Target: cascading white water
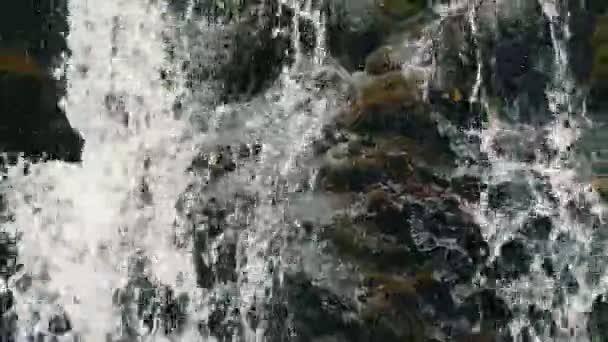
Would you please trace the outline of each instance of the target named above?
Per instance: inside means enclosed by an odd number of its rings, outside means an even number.
[[[237,175],[226,177],[232,189],[252,193],[259,198],[248,225],[239,235],[239,260],[246,259],[238,268],[237,296],[244,327],[249,326],[244,313],[258,301],[263,301],[272,280],[267,264],[280,265],[281,255],[273,247],[286,225],[279,213],[286,210],[288,201],[278,184],[286,182],[291,189],[299,180],[299,160],[332,111],[332,103],[317,92],[310,75],[325,62],[323,14],[309,1],[280,2],[294,10],[293,44],[296,52],[294,67],[286,69],[270,90],[248,102],[215,107],[212,80],[185,96],[180,71],[181,60],[168,62],[165,51],[167,36],[199,62],[213,63],[214,54],[205,51],[207,40],[217,39],[221,26],[203,27],[210,33],[190,40],[183,38],[176,26],[185,24],[168,14],[163,1],[108,0],[103,2],[69,1],[70,30],[67,40],[72,53],[67,60],[68,95],[63,104],[70,122],[86,139],[81,166],[50,162],[32,166],[29,176],[18,174],[19,166],[12,168],[7,189],[9,209],[15,217],[12,227],[19,237],[20,262],[26,267],[15,279],[31,276],[33,285],[24,292],[15,291],[19,325],[19,340],[38,334],[48,334],[48,322],[57,311],[65,311],[72,321],[73,333],[86,341],[103,341],[120,336],[124,314],[112,299],[139,271],[133,268],[133,257],[147,260],[146,277],[152,281],[169,286],[177,293],[187,293],[192,301],[189,309],[190,333],[182,335],[183,341],[200,340],[195,324],[210,312],[205,306],[210,295],[221,290],[221,286],[207,291],[197,288],[191,249],[175,247],[176,201],[188,185],[201,181],[184,172],[201,147],[244,142],[259,142],[263,148],[258,162],[244,165]],[[315,29],[315,48],[310,56],[302,51],[298,30],[300,19],[309,21]],[[246,113],[238,132],[224,126],[226,114],[235,112]],[[262,341],[264,332],[261,326],[245,333],[247,341]],[[172,107],[177,98],[184,103],[186,116],[178,119]],[[166,86],[161,78],[161,68],[178,78],[172,86]],[[192,122],[202,118],[208,123],[206,133],[196,133]],[[137,333],[145,337],[152,333],[140,326]],[[193,26],[191,9],[184,17]],[[251,182],[250,174],[258,176]]]
[[[15,215],[14,227],[23,235],[19,245],[20,260],[25,266],[24,272],[33,278],[33,286],[26,292],[17,294],[17,309],[20,319],[20,339],[31,333],[32,328],[44,331],[49,317],[57,309],[65,310],[72,321],[75,332],[87,341],[105,341],[107,335],[119,332],[120,315],[112,304],[113,293],[125,285],[129,277],[128,260],[138,249],[151,261],[149,271],[152,279],[174,287],[178,291],[194,288],[190,254],[172,248],[172,224],[175,216],[174,202],[189,180],[183,172],[193,156],[192,143],[184,138],[188,127],[173,119],[172,104],[181,89],[165,89],[160,78],[160,68],[165,67],[163,36],[172,26],[163,17],[164,9],[159,2],[112,0],[103,2],[69,1],[70,31],[67,40],[72,53],[68,61],[68,93],[64,106],[70,122],[85,137],[82,165],[68,165],[58,162],[33,165],[31,175],[24,177],[11,176],[9,197],[10,209]]]
[[[574,214],[576,210],[588,210],[602,220],[605,214],[597,195],[589,191],[588,181],[578,176],[576,171],[577,161],[570,151],[580,136],[580,129],[587,124],[583,107],[576,106],[576,97],[581,95],[575,92],[568,65],[566,42],[568,35],[568,13],[563,10],[567,7],[561,1],[540,1],[544,14],[549,22],[554,55],[553,68],[553,77],[546,92],[550,110],[554,116],[552,121],[540,130],[521,124],[511,124],[501,121],[482,95],[480,100],[488,113],[489,119],[481,133],[481,151],[488,156],[488,167],[483,180],[491,187],[506,182],[520,182],[532,191],[532,199],[529,204],[513,212],[488,208],[488,190],[482,192],[482,204],[478,212],[477,218],[490,245],[490,263],[500,256],[501,246],[512,239],[520,237],[522,229],[528,220],[534,216],[549,217],[553,228],[547,241],[526,241],[527,250],[533,254],[529,272],[513,280],[498,280],[495,284],[489,283],[485,277],[479,278],[482,286],[495,287],[517,313],[510,325],[511,333],[517,341],[524,340],[524,328],[532,325],[531,317],[524,314],[531,307],[549,312],[551,322],[545,322],[544,331],[526,330],[526,334],[536,341],[588,341],[586,316],[596,295],[606,291],[606,284],[603,280],[594,286],[589,280],[590,274],[594,272],[593,261],[594,226]],[[522,161],[512,156],[497,155],[495,148],[502,134],[537,136],[540,132],[551,150],[556,151],[555,156],[545,155],[542,151],[536,150],[537,162]],[[554,277],[547,276],[544,267],[548,259],[558,273]],[[578,288],[570,290],[571,277],[575,279]],[[537,187],[544,183],[550,187],[549,193]],[[471,17],[473,24],[477,18]]]

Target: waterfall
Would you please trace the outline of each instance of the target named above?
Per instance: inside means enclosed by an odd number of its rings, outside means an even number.
[[[329,117],[333,101],[324,98],[316,89],[314,75],[326,61],[323,14],[313,1],[277,1],[293,12],[291,42],[295,52],[293,66],[285,66],[279,78],[265,93],[248,100],[220,105],[217,81],[204,81],[195,89],[186,89],[186,63],[212,65],[222,58],[221,36],[228,26],[195,16],[192,2],[182,17],[171,15],[164,1],[109,0],[103,2],[69,1],[70,30],[67,39],[72,55],[66,57],[68,89],[63,105],[70,121],[86,140],[81,165],[70,165],[58,161],[32,165],[28,175],[20,174],[23,164],[12,167],[7,185],[9,211],[15,216],[9,227],[19,240],[19,262],[25,266],[9,285],[14,291],[19,324],[18,341],[49,334],[48,323],[65,312],[73,328],[70,334],[88,341],[106,341],[127,336],[160,336],[158,323],[147,325],[137,319],[137,302],[120,302],[131,294],[138,299],[157,296],[159,286],[168,286],[175,294],[189,297],[186,332],[181,335],[182,340],[201,340],[199,322],[209,320],[213,299],[228,287],[235,286],[230,293],[236,297],[232,307],[240,309],[244,341],[264,341],[264,326],[251,326],[247,313],[264,302],[276,275],[268,272],[281,269],[280,240],[291,223],[287,222],[288,195],[301,183],[313,184],[311,169],[302,173],[301,160]],[[219,284],[203,289],[198,286],[193,255],[197,252],[189,238],[196,230],[208,234],[209,226],[180,217],[175,204],[183,196],[228,198],[244,194],[255,199],[254,207],[230,217],[247,217],[246,226],[230,235],[227,231],[210,244],[216,247],[228,239],[237,239],[237,276],[235,284]],[[199,152],[226,145],[260,147],[258,160],[246,162],[214,188],[204,188],[204,178],[186,171]],[[314,27],[315,41],[312,53],[304,52],[299,32],[302,19]],[[210,247],[203,259],[211,263],[219,257]],[[25,278],[33,284],[22,290],[17,289]],[[172,46],[174,55],[169,59],[167,51]],[[184,34],[189,29],[197,36]]]
[[[524,243],[524,252],[531,255],[510,255],[511,258],[529,258],[529,269],[526,273],[509,278],[490,279],[481,273],[479,280],[482,287],[496,288],[510,306],[515,315],[510,325],[511,335],[517,341],[589,341],[587,330],[587,314],[595,297],[605,290],[604,276],[605,270],[597,264],[598,247],[603,244],[597,231],[603,224],[605,209],[595,193],[590,192],[588,179],[581,179],[577,173],[580,163],[573,152],[581,133],[589,124],[585,112],[583,93],[577,92],[569,68],[566,42],[569,37],[568,22],[570,18],[565,1],[538,1],[549,27],[553,53],[552,72],[553,77],[548,84],[546,94],[552,119],[541,127],[534,127],[521,122],[509,123],[501,119],[495,108],[482,96],[480,100],[489,117],[481,132],[481,152],[488,156],[484,179],[488,187],[483,193],[478,219],[491,248],[489,265],[501,257],[501,253],[509,253],[505,246],[513,247],[514,243]],[[534,148],[535,161],[522,160],[521,156],[501,155],[497,151],[505,134],[510,134],[531,143],[541,141],[543,145],[530,145],[525,148]],[[503,203],[499,208],[490,204],[493,191],[504,185],[509,197],[524,194],[513,207]],[[526,228],[538,229],[533,224],[548,226],[547,237],[535,237],[527,235]],[[515,186],[509,193],[509,186]],[[482,69],[481,58],[478,63]]]

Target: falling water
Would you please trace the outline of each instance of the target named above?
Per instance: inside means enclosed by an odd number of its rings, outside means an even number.
[[[513,279],[497,279],[492,281],[484,276],[480,277],[481,286],[497,289],[516,314],[510,325],[511,334],[518,342],[531,338],[535,341],[588,341],[587,328],[587,316],[594,298],[605,290],[604,270],[597,267],[598,246],[603,244],[596,232],[605,214],[596,193],[590,192],[589,181],[578,176],[577,171],[579,161],[572,152],[583,129],[589,125],[584,109],[583,95],[576,91],[569,69],[566,45],[569,15],[561,1],[539,1],[549,23],[553,53],[552,79],[546,91],[552,118],[541,130],[523,123],[508,123],[500,119],[482,95],[481,100],[490,118],[481,132],[481,151],[488,156],[485,181],[489,189],[482,192],[482,205],[478,213],[478,220],[491,247],[490,263],[501,257],[502,247],[514,240],[524,239],[526,252],[532,254],[528,272]],[[505,134],[538,138],[549,148],[536,149],[534,163],[511,155],[499,155],[496,148]],[[520,203],[514,208],[492,208],[489,203],[490,189],[513,183],[519,190],[507,193]],[[553,229],[546,238],[536,239],[524,236],[526,227],[535,219],[548,221]],[[514,197],[522,193],[530,192],[530,199]],[[548,267],[555,270],[555,275],[548,275]],[[527,139],[532,144],[539,139]]]
[[[121,290],[142,279],[169,286],[178,294],[187,294],[190,299],[187,333],[181,335],[186,340],[201,340],[195,325],[211,312],[210,301],[224,286],[202,289],[196,285],[191,242],[186,249],[174,241],[190,236],[190,229],[205,230],[205,225],[190,227],[181,220],[175,204],[188,187],[202,191],[194,196],[226,198],[243,192],[256,199],[245,226],[235,234],[238,244],[238,274],[235,307],[240,307],[246,341],[262,341],[264,332],[263,326],[250,326],[246,313],[253,306],[264,301],[274,276],[268,270],[281,268],[280,238],[288,224],[285,220],[289,194],[299,184],[312,184],[312,172],[297,172],[310,143],[329,117],[332,103],[316,90],[313,75],[325,61],[324,25],[323,14],[309,1],[281,1],[294,11],[292,33],[296,55],[293,67],[285,68],[278,80],[266,93],[247,101],[218,106],[214,101],[216,84],[210,80],[188,94],[184,85],[185,76],[178,66],[189,58],[201,63],[213,63],[216,57],[207,45],[217,38],[223,26],[194,19],[191,7],[182,19],[172,16],[161,1],[108,0],[100,2],[69,1],[70,31],[67,39],[72,55],[66,58],[68,89],[63,105],[71,123],[86,138],[82,163],[78,165],[50,162],[33,165],[28,175],[19,174],[22,164],[12,168],[7,187],[9,210],[15,218],[11,225],[14,235],[20,237],[19,258],[24,267],[11,284],[14,289],[21,279],[31,278],[32,287],[15,291],[19,324],[19,340],[38,335],[49,335],[48,322],[63,311],[70,317],[74,334],[86,341],[104,341],[124,335],[125,313],[129,304],[117,305],[114,299]],[[226,177],[217,188],[203,188],[204,180],[185,171],[199,151],[221,146],[255,143],[262,148],[258,159],[239,166],[239,171]],[[312,54],[306,54],[300,46],[299,20],[308,20],[314,28],[316,40]],[[192,39],[179,35],[184,25],[195,25],[203,34]],[[168,41],[178,48],[177,57],[169,61],[166,54]],[[140,323],[135,328],[137,335],[145,336],[153,333]],[[169,86],[161,76],[163,69],[175,77]],[[179,101],[187,108],[178,113],[173,105]]]

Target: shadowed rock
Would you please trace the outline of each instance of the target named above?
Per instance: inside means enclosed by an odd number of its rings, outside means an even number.
[[[60,63],[61,54],[68,51],[64,37],[68,28],[66,19],[67,13],[66,2],[46,2],[18,1],[4,4],[0,18],[0,110],[3,114],[0,118],[0,150],[8,152],[23,152],[26,157],[37,159],[46,155],[43,159],[59,159],[69,161],[79,161],[81,157],[81,150],[84,142],[81,136],[71,127],[65,114],[58,106],[58,101],[65,93],[64,80],[54,80],[49,72]]]

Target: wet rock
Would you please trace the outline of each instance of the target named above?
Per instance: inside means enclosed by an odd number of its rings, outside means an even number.
[[[353,107],[349,117],[345,118],[348,126],[355,130],[403,130],[413,121],[418,123],[431,121],[427,113],[421,105],[421,93],[415,79],[408,79],[400,72],[396,71],[372,79],[361,87],[358,98]]]
[[[500,249],[500,255],[486,272],[488,276],[494,279],[515,279],[528,273],[533,260],[524,241],[515,239],[507,242],[502,245]]]
[[[239,333],[239,325],[237,321],[238,311],[234,307],[231,299],[226,296],[215,301],[210,314],[207,320],[206,328],[211,335],[222,341],[227,341],[231,339],[233,335]]]
[[[373,1],[364,0],[362,1],[332,1],[327,4],[328,19],[327,26],[327,33],[328,47],[331,54],[337,58],[344,67],[350,71],[363,69],[366,56],[380,46],[384,38],[384,34],[371,15],[373,8]]]
[[[365,265],[368,269],[389,270],[394,270],[409,266],[415,265],[419,262],[417,259],[417,254],[407,245],[384,239],[367,231],[365,226],[356,224],[348,218],[342,217],[337,217],[332,224],[324,227],[321,233],[321,237],[331,243],[333,249],[343,261],[360,265]],[[407,234],[407,227],[404,227],[402,234]]]
[[[592,179],[592,186],[595,192],[596,191],[601,197],[605,198],[608,198],[608,177],[604,177],[596,176]]]
[[[236,268],[237,264],[236,257],[236,245],[231,243],[225,243],[227,244],[222,244],[217,252],[218,254],[218,259],[216,264],[214,268],[215,270],[215,274],[219,282],[223,283],[230,282],[235,282],[237,279]]]
[[[274,30],[278,28],[289,28],[291,24],[291,19],[293,12],[289,7],[272,1],[265,1],[264,3],[250,6],[245,15],[239,19],[234,34],[229,59],[221,69],[219,73],[223,82],[224,96],[228,99],[254,95],[260,92],[273,82],[282,70],[282,66],[289,62],[290,55],[285,55],[285,51],[294,49],[290,43],[290,37],[288,32],[275,35]],[[280,16],[278,6],[282,7]]]
[[[368,56],[365,61],[365,70],[368,74],[373,75],[380,75],[388,73],[393,71],[397,71],[401,69],[401,63],[394,48],[391,46],[384,46],[375,51]]]
[[[397,338],[397,340],[420,341],[424,341],[425,329],[425,325],[417,308],[418,298],[413,282],[403,278],[379,274],[368,276],[366,285],[370,290],[362,315],[365,322],[375,329],[372,333],[374,338],[384,338],[389,341]]]
[[[399,160],[403,165],[400,167],[395,166],[392,170],[387,168],[388,159],[378,156],[371,156],[367,157],[359,157],[326,164],[320,171],[320,175],[325,188],[329,190],[338,191],[359,191],[370,185],[375,183],[386,177],[388,171],[394,172],[400,170],[407,171],[407,164],[405,160]],[[402,173],[403,177],[407,173]]]
[[[446,322],[456,314],[456,304],[452,297],[450,284],[436,279],[431,272],[420,272],[416,274],[415,284],[414,286],[418,296],[418,300],[424,313],[431,315],[436,320]]]
[[[472,323],[481,323],[482,330],[489,331],[494,331],[498,328],[505,327],[513,316],[508,306],[503,300],[499,298],[493,290],[485,289],[486,290],[481,290],[471,295],[464,300],[459,309],[462,314]]]
[[[506,181],[498,184],[489,186],[488,195],[488,207],[494,210],[523,210],[529,207],[533,200],[533,197],[530,189],[527,183],[512,181]]]
[[[9,73],[2,71],[2,76],[0,80],[0,109],[4,114],[0,119],[0,150],[8,152],[22,152],[29,158],[39,159],[45,155],[45,159],[58,159],[75,162],[80,160],[84,140],[70,125],[64,113],[58,106],[59,95],[55,84],[45,75],[37,76],[21,75],[13,72]]]
[[[434,270],[441,273],[443,278],[456,282],[461,281],[468,281],[473,275],[477,267],[484,262],[488,254],[488,246],[483,237],[479,228],[472,219],[459,209],[457,202],[429,200],[419,202],[412,200],[406,202],[404,209],[411,231],[411,235],[417,250],[423,257],[426,269]]]
[[[181,332],[186,324],[187,315],[186,311],[189,300],[187,294],[181,294],[176,298],[172,288],[166,285],[161,287],[161,291],[158,295],[159,306],[158,310],[158,314],[164,334],[168,335]]]
[[[202,214],[207,218],[208,234],[209,237],[212,238],[216,237],[223,232],[225,224],[226,210],[223,205],[219,203],[215,197],[211,197],[202,210]]]
[[[593,47],[591,43],[591,38],[593,34],[595,22],[595,16],[602,11],[598,9],[593,10],[589,8],[598,5],[588,4],[586,8],[569,3],[570,19],[569,26],[570,36],[567,43],[569,58],[569,64],[573,72],[575,79],[580,83],[587,83],[591,74],[593,61]]]
[[[50,318],[49,323],[48,331],[53,334],[58,335],[63,335],[72,330],[71,322],[69,318],[66,313],[61,313],[54,316]]]
[[[569,266],[566,266],[561,272],[559,278],[562,285],[560,289],[569,295],[574,295],[579,291],[580,287],[579,283],[575,276],[572,272]]]
[[[588,329],[592,339],[599,341],[608,341],[608,302],[605,295],[599,295],[594,301],[592,305],[590,316],[588,324]]]
[[[196,231],[194,235],[194,239],[193,254],[194,264],[197,280],[197,285],[203,288],[210,289],[214,285],[215,281],[215,276],[211,267],[207,262],[203,256],[203,254],[207,252],[207,238],[203,231]]]
[[[0,16],[0,33],[3,50],[0,54],[0,110],[3,114],[0,119],[0,151],[13,152],[23,152],[26,158],[38,160],[44,155],[44,159],[58,159],[73,162],[80,161],[84,140],[70,125],[65,114],[58,106],[58,101],[65,93],[65,77],[56,80],[51,77],[51,71],[58,65],[58,61],[67,50],[65,34],[68,30],[67,17],[67,3],[55,3],[17,2],[6,5]]]
[[[467,175],[462,175],[464,176],[456,177],[451,179],[451,189],[456,193],[465,199],[471,202],[478,202],[480,198],[480,194],[482,190],[483,186],[479,178],[475,176]]]
[[[547,241],[551,232],[553,228],[552,218],[545,216],[534,216],[527,221],[522,228],[522,233],[529,239],[544,241]]]
[[[431,94],[436,93],[438,98],[447,98],[445,109],[451,112],[447,115],[448,119],[453,117],[452,110],[458,103],[465,102],[470,96],[470,91],[473,87],[477,66],[475,61],[474,50],[472,44],[472,36],[470,30],[470,26],[468,19],[465,15],[456,15],[447,17],[441,21],[436,39],[434,39],[434,51],[436,55],[436,66],[430,81]],[[466,121],[465,117],[456,119],[456,121]]]
[[[375,190],[368,194],[368,220],[372,220],[380,230],[382,232],[390,235],[399,233],[399,231],[405,229],[406,223],[406,218],[399,206],[391,202],[389,198],[383,196],[388,195],[380,190]]]
[[[421,12],[422,10],[426,8],[427,4],[425,0],[380,0],[376,2],[376,5],[383,14],[393,18],[402,20]]]
[[[287,303],[293,310],[293,328],[297,337],[297,341],[309,341],[313,340],[317,337],[346,334],[356,338],[353,329],[354,324],[345,321],[342,317],[351,310],[340,298],[321,288],[316,287],[304,276],[300,274],[287,277],[285,282],[286,288]]]
[[[456,340],[459,342],[492,342],[497,340],[497,338],[496,333],[491,331],[492,332],[475,333],[465,336],[460,337]]]

